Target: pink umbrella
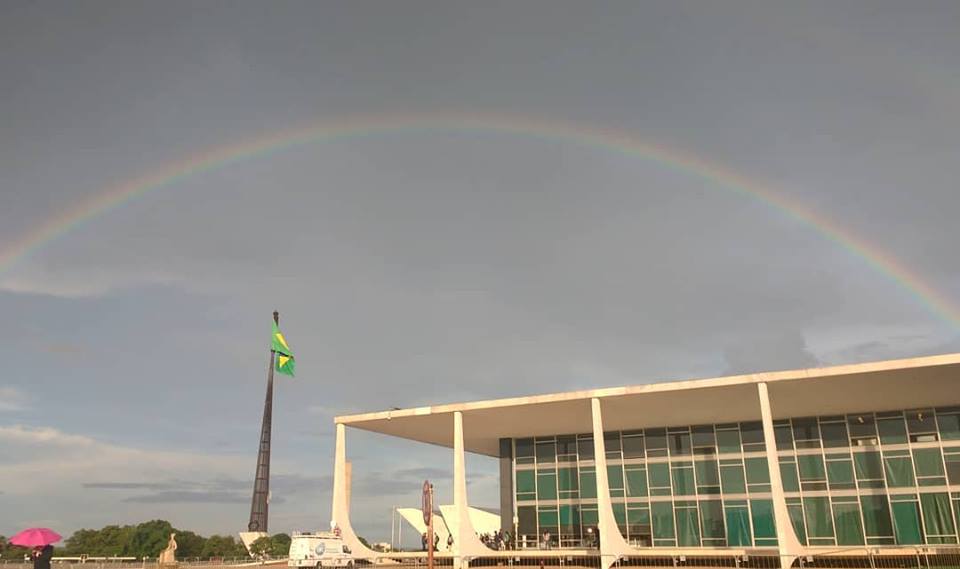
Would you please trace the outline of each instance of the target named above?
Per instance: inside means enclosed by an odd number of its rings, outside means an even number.
[[[13,536],[8,539],[9,543],[25,547],[35,547],[48,545],[59,541],[63,538],[59,534],[47,528],[31,528],[22,531]]]

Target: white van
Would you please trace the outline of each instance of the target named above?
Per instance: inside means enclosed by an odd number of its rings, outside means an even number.
[[[289,567],[318,569],[332,567],[353,568],[354,562],[351,551],[343,542],[342,538],[331,532],[292,532],[288,563]]]

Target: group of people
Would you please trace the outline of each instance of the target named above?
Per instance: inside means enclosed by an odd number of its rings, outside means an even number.
[[[513,548],[512,537],[509,532],[501,529],[497,531],[483,534],[477,534],[482,543],[488,547],[495,550],[505,550]],[[421,547],[423,551],[427,551],[428,545],[428,536],[425,531],[421,536]],[[439,548],[440,538],[435,532],[434,537],[433,550],[438,552]],[[453,535],[448,535],[446,544],[448,549],[452,547],[454,540]]]
[[[488,547],[495,550],[503,550],[512,549],[511,536],[509,532],[502,529],[493,532],[481,534],[479,537],[482,543]]]

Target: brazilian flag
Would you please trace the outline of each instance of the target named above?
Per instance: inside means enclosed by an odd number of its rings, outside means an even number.
[[[279,328],[276,322],[273,322],[272,345],[272,349],[275,353],[275,370],[280,373],[290,376],[294,376],[295,366],[295,361],[291,350]]]

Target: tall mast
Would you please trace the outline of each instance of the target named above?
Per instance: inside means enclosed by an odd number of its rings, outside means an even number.
[[[274,366],[275,352],[271,349],[270,354],[266,394],[265,398],[260,441],[255,476],[248,531],[255,532],[268,532],[269,487],[272,419],[273,388],[274,382]],[[273,315],[275,323],[279,325],[279,313],[274,310]]]

